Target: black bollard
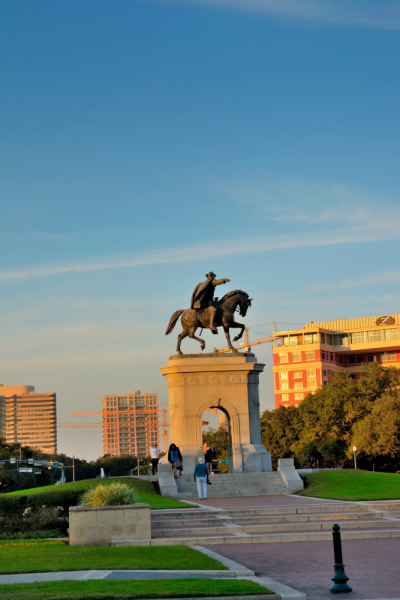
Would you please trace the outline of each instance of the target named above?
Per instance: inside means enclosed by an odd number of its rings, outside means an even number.
[[[334,594],[348,593],[352,592],[352,588],[346,583],[349,579],[345,573],[342,555],[340,527],[338,524],[334,524],[332,528],[333,532],[332,533],[333,537],[334,555],[335,562],[334,567],[335,571],[332,580],[334,584],[331,588],[330,592]]]

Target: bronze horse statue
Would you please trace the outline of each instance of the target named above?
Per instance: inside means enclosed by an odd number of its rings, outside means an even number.
[[[233,352],[238,352],[232,345],[229,333],[229,329],[233,328],[242,330],[233,340],[235,342],[241,338],[245,329],[245,325],[238,323],[234,320],[234,315],[237,310],[241,317],[245,317],[248,309],[251,305],[251,300],[248,294],[240,290],[235,290],[224,295],[223,298],[215,303],[217,310],[215,318],[215,327],[223,327],[229,348]],[[174,328],[180,316],[183,330],[178,336],[177,353],[182,354],[180,347],[182,340],[187,336],[200,342],[202,351],[205,347],[205,340],[195,336],[197,328],[208,328],[210,324],[210,315],[207,309],[189,309],[183,310],[178,310],[172,315],[166,331],[166,335],[170,334]]]

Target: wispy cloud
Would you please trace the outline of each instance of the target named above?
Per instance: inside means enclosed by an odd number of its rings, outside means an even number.
[[[311,23],[373,29],[396,30],[400,29],[400,5],[399,1],[375,0],[165,0],[163,1],[191,5],[201,5],[209,7],[257,12],[293,20],[299,20]]]
[[[228,240],[220,242],[166,249],[159,249],[150,251],[94,258],[83,260],[17,268],[0,271],[0,280],[4,281],[19,280],[77,273],[115,269],[132,268],[145,265],[168,264],[199,261],[214,258],[219,258],[238,254],[267,252],[273,250],[288,249],[369,242],[395,240],[400,239],[400,218],[395,218],[381,226],[378,221],[372,221],[368,227],[366,218],[363,227],[355,226],[317,232],[310,231],[297,234],[284,234],[276,236]]]
[[[310,286],[302,290],[307,293],[314,292],[322,292],[341,289],[347,289],[356,287],[394,283],[400,283],[400,270],[395,270],[383,272],[367,274],[356,278],[347,279],[337,282],[329,282]]]

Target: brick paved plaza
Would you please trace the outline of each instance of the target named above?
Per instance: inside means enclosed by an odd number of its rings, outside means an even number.
[[[324,600],[333,598],[329,591],[333,572],[333,546],[331,542],[291,542],[293,543],[266,544],[212,545],[210,549],[255,571],[258,576],[267,576],[307,594],[309,600]],[[400,599],[400,538],[396,539],[347,540],[343,542],[345,570],[350,579],[349,583],[353,589],[353,593],[341,597],[360,600],[371,599]]]
[[[334,598],[330,591],[334,560],[332,542],[328,541],[313,542],[266,543],[211,545],[210,549],[255,571],[257,575],[270,577],[307,594],[309,600],[325,600]],[[360,600],[385,599],[400,599],[400,538],[376,539],[343,540],[343,553],[346,572],[350,579],[349,583],[353,589],[353,593],[341,597]],[[330,504],[334,506],[338,502],[295,496],[268,496],[253,498],[223,498],[206,501],[209,506],[223,509],[281,506],[298,506]],[[390,501],[395,504],[400,501]]]

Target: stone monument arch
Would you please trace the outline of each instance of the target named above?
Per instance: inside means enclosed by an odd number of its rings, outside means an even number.
[[[264,370],[264,364],[258,363],[253,353],[215,353],[171,356],[166,367],[160,369],[162,374],[167,377],[169,399],[170,441],[180,447],[183,457],[184,471],[193,471],[199,457],[203,455],[202,430],[202,416],[206,408],[216,407],[223,410],[228,416],[230,430],[231,444],[229,460],[229,472],[238,472],[271,471],[271,456],[261,443],[260,418],[260,408],[258,384],[258,374]]]

